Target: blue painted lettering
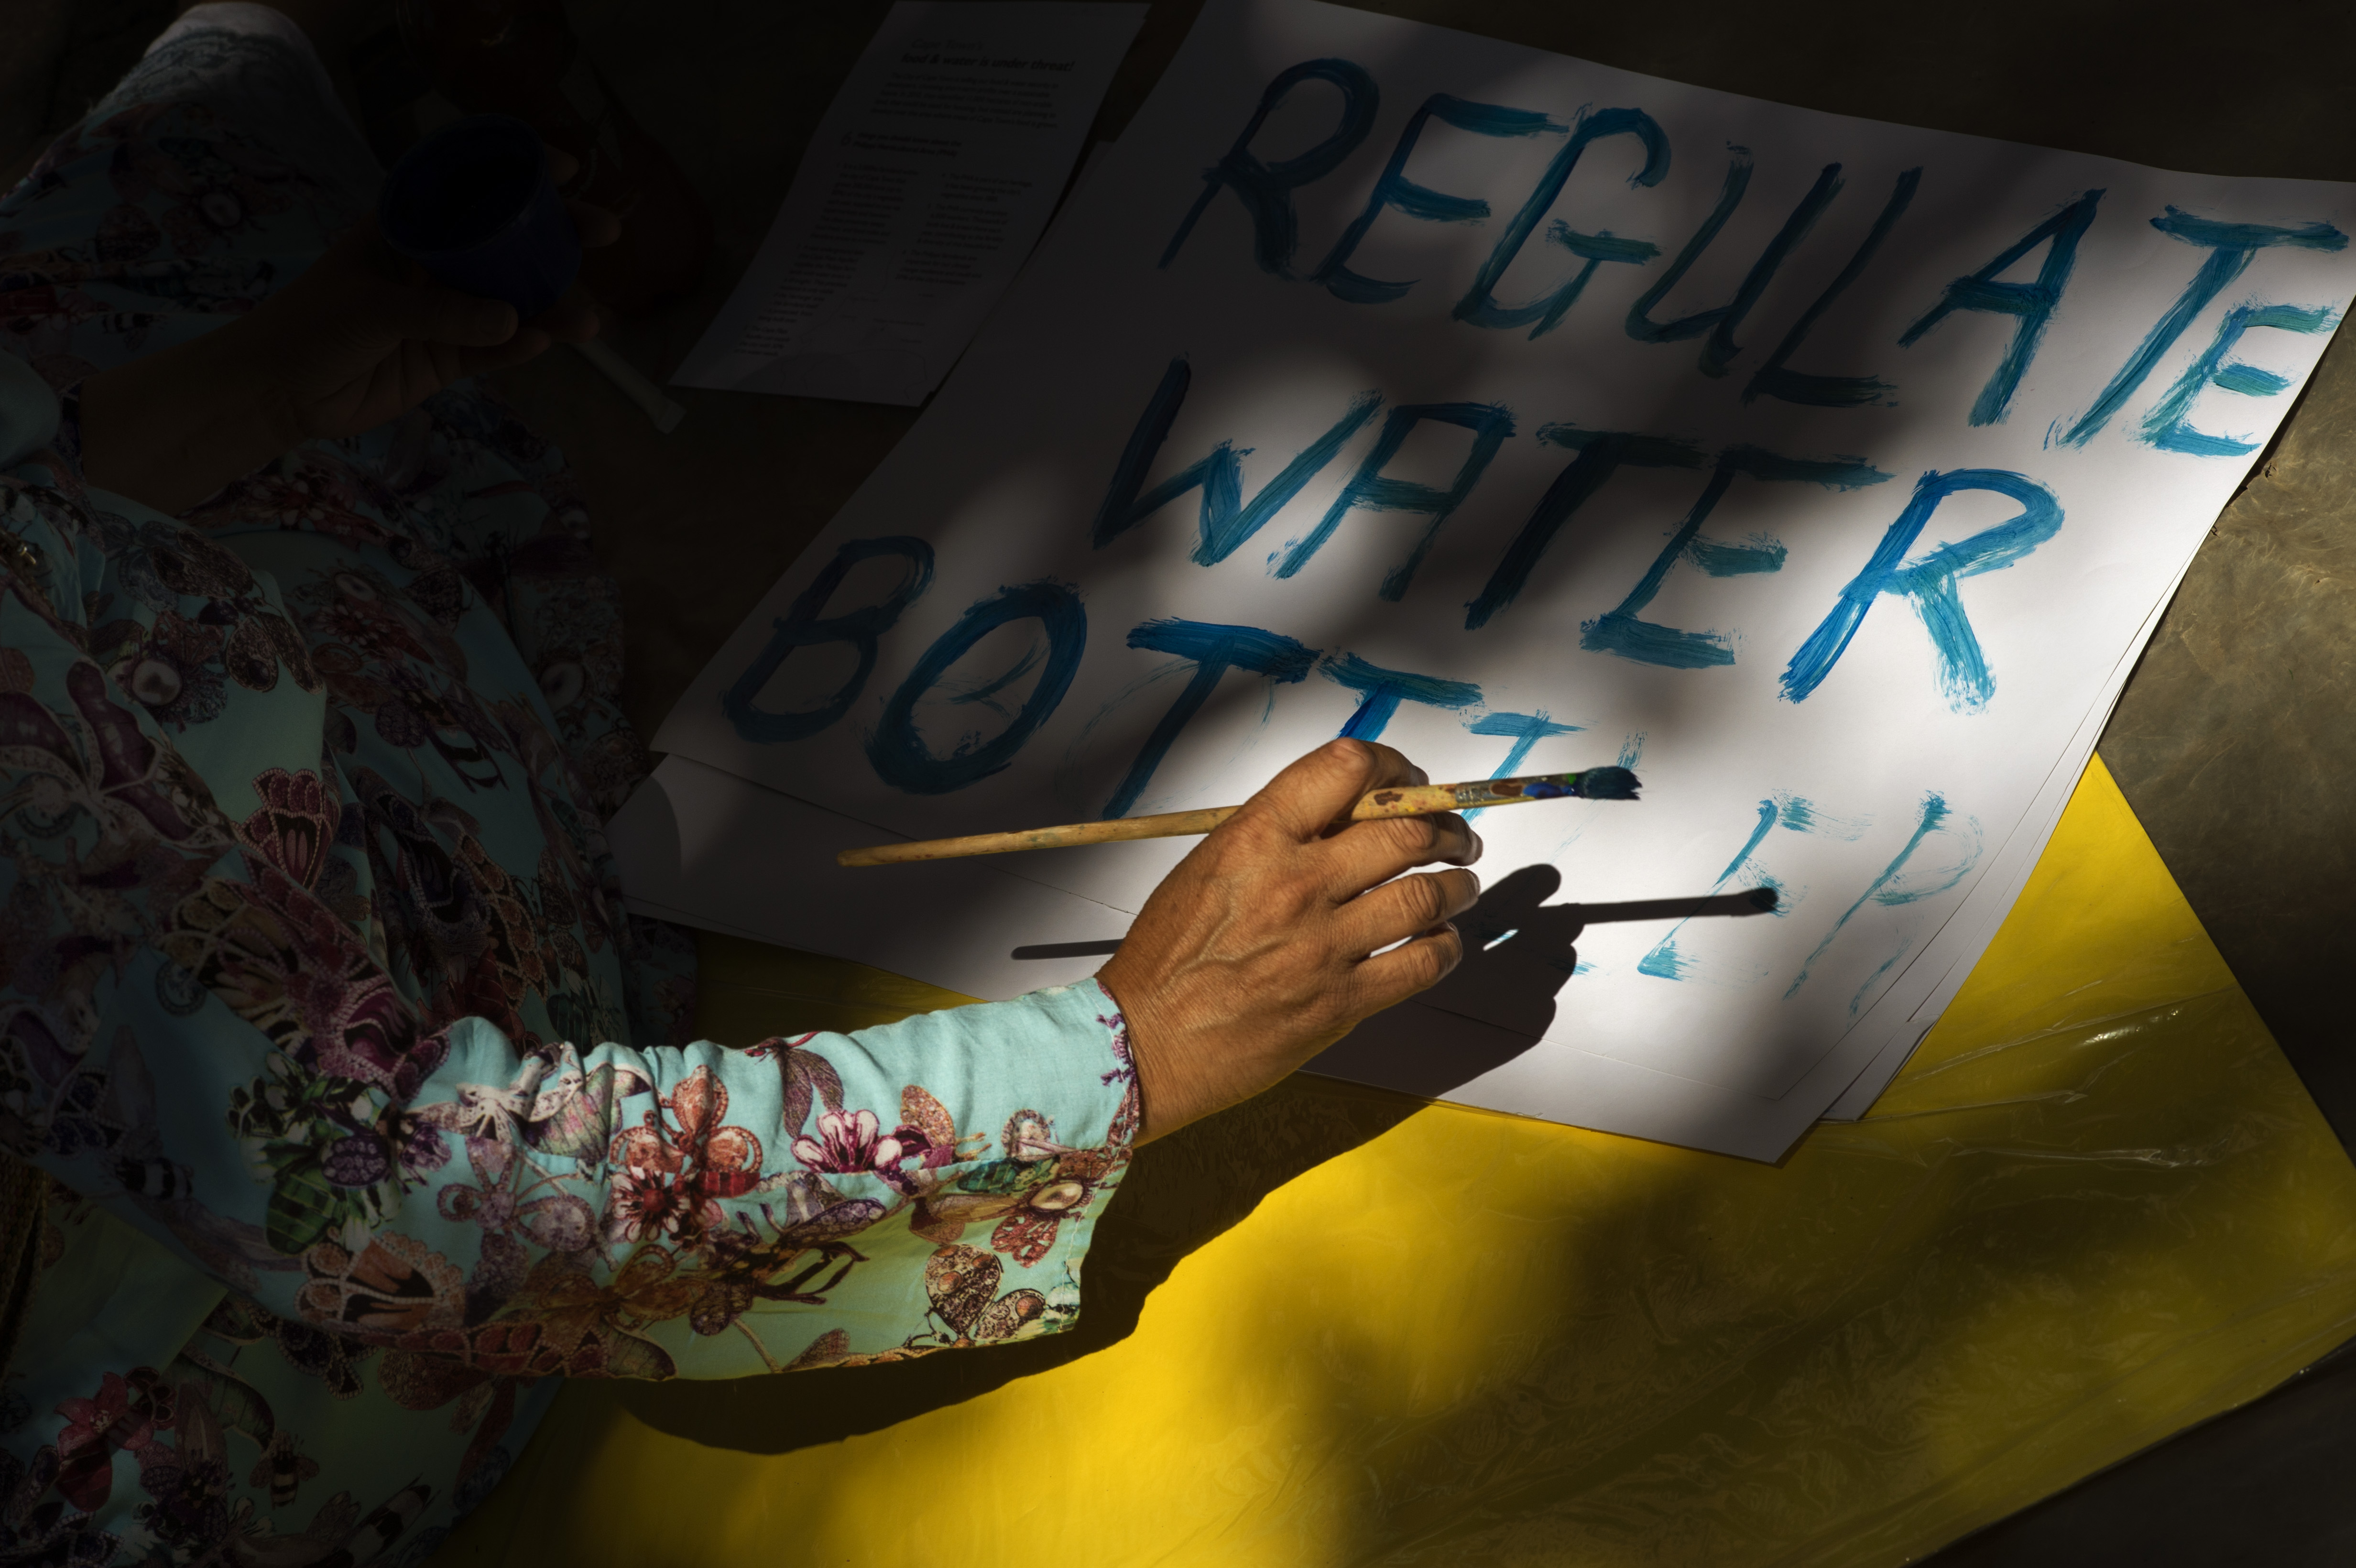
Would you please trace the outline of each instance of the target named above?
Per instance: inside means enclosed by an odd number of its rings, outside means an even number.
[[[1847,923],[1869,900],[1891,906],[1914,901],[1951,890],[1968,873],[1979,856],[1976,823],[1966,822],[1972,843],[1959,862],[1914,886],[1896,880],[1925,840],[1940,829],[1951,815],[1951,807],[1940,794],[1926,795],[1913,831],[1901,852],[1837,919],[1799,970],[1783,997],[1788,1001],[1807,982],[1814,966],[1833,944]],[[1852,1015],[1870,989],[1891,967],[1886,963],[1850,1006]]]
[[[1321,59],[1296,64],[1271,80],[1243,131],[1226,155],[1204,172],[1205,188],[1171,238],[1158,265],[1167,269],[1221,187],[1232,190],[1246,207],[1253,223],[1255,261],[1262,271],[1284,279],[1294,276],[1290,266],[1298,243],[1298,219],[1291,203],[1291,191],[1330,175],[1364,140],[1373,125],[1380,100],[1377,87],[1365,69],[1346,59]],[[1342,101],[1338,124],[1328,136],[1298,155],[1264,164],[1249,149],[1269,114],[1298,85],[1310,80],[1326,81],[1340,91]]]
[[[1770,482],[1807,482],[1844,491],[1884,482],[1891,476],[1854,457],[1819,460],[1788,458],[1744,444],[1720,453],[1704,493],[1641,580],[1619,606],[1598,619],[1582,624],[1581,646],[1634,661],[1677,668],[1700,668],[1734,663],[1731,637],[1717,631],[1690,631],[1657,624],[1640,618],[1679,559],[1689,558],[1711,577],[1780,571],[1786,555],[1781,544],[1730,544],[1702,539],[1699,529],[1739,475]]]
[[[1976,400],[1968,419],[1973,426],[2000,422],[2068,283],[2080,240],[2091,224],[2104,191],[2098,187],[2076,198],[1975,272],[1948,284],[1941,302],[1904,331],[1898,343],[1909,347],[1956,310],[2006,313],[2019,318],[2011,344]],[[2050,246],[2033,283],[1997,282],[1999,275],[2040,244]]]
[[[1287,553],[1274,574],[1280,578],[1294,577],[1332,535],[1352,509],[1404,511],[1427,515],[1431,520],[1405,560],[1384,579],[1379,596],[1393,603],[1401,599],[1441,526],[1471,492],[1505,440],[1513,433],[1514,422],[1509,410],[1492,404],[1449,403],[1400,406],[1389,413],[1376,444],[1316,527]],[[1394,459],[1415,426],[1426,421],[1460,426],[1472,432],[1473,440],[1451,485],[1444,489],[1384,476],[1382,470]]]
[[[2203,456],[2238,456],[2256,449],[2257,440],[2213,435],[2191,428],[2189,418],[2193,401],[2209,385],[2247,396],[2268,397],[2282,394],[2292,383],[2279,375],[2225,357],[2249,328],[2261,327],[2307,334],[2327,332],[2338,323],[2337,314],[2327,308],[2246,304],[2229,310],[2212,344],[2150,411],[2143,422],[2143,439],[2161,449]]]
[[[1485,200],[1437,192],[1407,178],[1403,170],[1430,120],[1488,137],[1510,137],[1563,132],[1568,128],[1537,112],[1469,101],[1445,94],[1433,94],[1412,113],[1363,211],[1345,229],[1312,276],[1337,297],[1355,304],[1386,304],[1405,295],[1414,283],[1375,280],[1353,272],[1345,264],[1385,207],[1395,208],[1413,218],[1434,222],[1475,222],[1487,218],[1490,209]]]
[[[1403,701],[1412,701],[1450,710],[1461,710],[1481,702],[1481,689],[1473,684],[1376,667],[1352,653],[1334,657],[1329,656],[1319,669],[1326,677],[1364,695],[1360,704],[1338,732],[1339,737],[1372,741],[1378,740]]]
[[[2059,440],[2068,444],[2084,445],[2143,383],[2156,365],[2205,307],[2246,269],[2258,251],[2276,245],[2336,252],[2347,247],[2348,236],[2328,223],[2311,223],[2297,228],[2222,222],[2187,215],[2171,206],[2151,224],[2164,234],[2211,251],[2173,306],[2158,322],[2087,411]]]
[[[1622,466],[1700,468],[1705,459],[1701,450],[1675,439],[1625,433],[1582,431],[1567,425],[1549,424],[1537,432],[1537,441],[1572,449],[1580,454],[1558,473],[1505,553],[1479,596],[1467,604],[1466,630],[1478,629],[1515,600],[1562,525]]]
[[[892,537],[849,541],[773,626],[772,636],[749,666],[721,697],[722,710],[740,738],[753,744],[771,744],[805,739],[839,720],[857,699],[878,659],[878,639],[929,585],[935,559],[930,545],[914,537]],[[815,709],[775,713],[756,707],[755,700],[794,649],[835,643],[850,644],[858,658],[853,673],[828,700]],[[881,600],[845,613],[826,616],[822,613],[852,568],[862,561],[897,556],[906,563],[903,577]]]
[[[1302,681],[1314,663],[1318,652],[1290,638],[1250,627],[1164,619],[1143,623],[1128,635],[1130,648],[1158,652],[1194,661],[1195,667],[1187,684],[1154,728],[1104,810],[1108,817],[1122,817],[1133,807],[1185,725],[1199,712],[1228,669],[1240,668],[1280,684]]]
[[[1617,239],[1605,232],[1590,235],[1577,233],[1559,221],[1549,227],[1547,237],[1588,263],[1569,281],[1525,304],[1506,307],[1494,300],[1494,291],[1560,193],[1584,152],[1595,141],[1619,135],[1635,135],[1644,147],[1645,164],[1630,180],[1632,187],[1655,187],[1669,170],[1670,152],[1666,135],[1650,117],[1633,109],[1611,109],[1585,115],[1506,228],[1452,315],[1476,326],[1500,329],[1531,325],[1531,339],[1552,329],[1579,297],[1602,261],[1640,264],[1658,254],[1658,248],[1646,241]]]
[[[1724,376],[1730,359],[1740,351],[1732,336],[1784,262],[1842,188],[1838,164],[1827,165],[1756,261],[1728,304],[1665,324],[1653,324],[1649,315],[1711,243],[1743,197],[1752,168],[1746,156],[1739,155],[1732,162],[1719,202],[1661,277],[1633,305],[1626,321],[1627,334],[1640,341],[1655,343],[1676,341],[1708,334],[1697,364],[1705,375]]]
[[[1067,691],[1086,645],[1086,615],[1077,593],[1066,585],[1044,580],[1009,588],[969,607],[924,654],[886,704],[865,749],[871,764],[883,782],[912,794],[936,795],[961,789],[1008,766],[1029,738],[1053,713]],[[952,702],[984,702],[1033,667],[1039,671],[1034,687],[1004,730],[986,742],[969,737],[944,758],[930,752],[914,720],[916,704],[941,685],[951,668],[991,631],[1029,618],[1040,621],[1047,641],[1044,662],[1032,653],[999,677],[948,699]]]
[[[1780,681],[1785,700],[1804,701],[1831,672],[1876,601],[1884,593],[1903,594],[1912,602],[1929,634],[1939,662],[1939,688],[1955,712],[1981,711],[1993,693],[1993,677],[1961,601],[1958,583],[1965,577],[2010,567],[2060,530],[2064,516],[2053,495],[2042,485],[2019,474],[1991,468],[1925,473],[1899,518],[1891,524],[1865,568],[1842,591],[1835,609],[1794,654]],[[2023,508],[2015,517],[1958,543],[1943,544],[1914,561],[1904,560],[1938,506],[1950,496],[1976,489],[2009,496]]]
[[[1306,446],[1247,503],[1242,498],[1241,458],[1252,450],[1220,442],[1208,455],[1141,496],[1144,481],[1178,416],[1191,383],[1191,365],[1183,357],[1173,359],[1127,442],[1091,528],[1091,544],[1099,549],[1164,506],[1199,486],[1199,540],[1190,558],[1199,566],[1215,565],[1253,536],[1328,464],[1349,438],[1370,420],[1382,399],[1371,390],[1354,399],[1334,424]]]
[[[1863,274],[1876,252],[1910,205],[1922,173],[1919,166],[1898,175],[1890,197],[1847,263],[1796,322],[1744,389],[1745,403],[1762,394],[1802,405],[1840,408],[1857,407],[1871,404],[1894,389],[1873,376],[1831,376],[1796,372],[1786,368],[1788,360],[1833,303]]]

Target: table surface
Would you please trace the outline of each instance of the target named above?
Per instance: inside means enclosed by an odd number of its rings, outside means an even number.
[[[711,1382],[570,1384],[509,1477],[434,1559],[437,1568],[699,1562],[919,1568],[969,1541],[1027,1561],[1303,1568],[1413,1562],[1883,1568],[1933,1550],[2275,1386],[2356,1331],[2356,1169],[2274,1045],[2097,762],[2006,926],[1915,1060],[1863,1122],[1818,1125],[1776,1167],[1301,1076],[1143,1149],[1091,1241],[1078,1325],[1044,1340],[886,1365]],[[700,1028],[723,1040],[794,1028],[851,1028],[958,998],[860,965],[720,939],[706,943]],[[2155,1473],[2177,1509],[2255,1477],[2336,1529],[2348,1461],[2311,1400],[2258,1437],[2309,1436],[2305,1451],[2194,1434],[2201,1486],[2188,1486],[2175,1443],[2114,1474]],[[1954,1567],[2000,1561],[2044,1520],[2088,1520],[2067,1499],[1962,1547]],[[2080,1552],[2071,1563],[2188,1561],[2163,1552],[2129,1559]],[[2133,1546],[2114,1508],[2092,1533]],[[2265,1538],[2247,1519],[2226,1521],[2242,1546]],[[2126,1523],[2166,1515],[2136,1497]]]

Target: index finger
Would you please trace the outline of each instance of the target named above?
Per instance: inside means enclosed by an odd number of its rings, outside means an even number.
[[[1426,783],[1426,776],[1399,752],[1387,745],[1351,739],[1338,739],[1293,762],[1245,804],[1245,812],[1266,819],[1292,839],[1305,844],[1324,835],[1347,815],[1362,795],[1383,787]]]

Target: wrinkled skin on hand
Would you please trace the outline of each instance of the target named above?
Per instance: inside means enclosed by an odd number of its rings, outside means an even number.
[[[1463,868],[1403,874],[1432,862],[1468,868],[1482,853],[1479,838],[1458,815],[1338,823],[1365,792],[1429,780],[1400,753],[1382,744],[1339,739],[1293,763],[1193,850],[1153,892],[1098,980],[1122,1009],[1140,1077],[1145,1117],[1141,1143],[1269,1088],[1373,1014],[1435,984],[1462,960],[1462,939],[1451,921],[1479,898],[1479,877]]]

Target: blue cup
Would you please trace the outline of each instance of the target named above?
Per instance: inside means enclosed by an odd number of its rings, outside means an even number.
[[[427,136],[401,159],[385,182],[379,207],[380,230],[393,248],[448,287],[508,302],[525,322],[553,305],[577,277],[583,257],[579,235],[553,184],[541,140],[527,123],[510,116],[486,114],[463,118]]]

